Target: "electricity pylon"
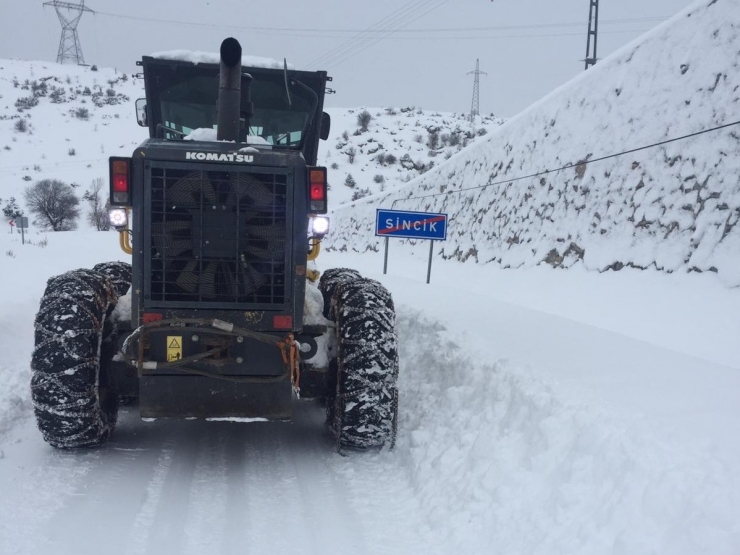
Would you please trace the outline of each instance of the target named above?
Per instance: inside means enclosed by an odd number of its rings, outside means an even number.
[[[62,26],[62,33],[58,49],[57,62],[61,64],[70,61],[80,65],[85,64],[77,29],[80,20],[84,12],[96,13],[85,5],[85,1],[81,0],[81,4],[77,4],[56,0],[52,0],[42,4],[45,6],[51,6],[55,8],[57,15]]]
[[[474,82],[473,96],[472,100],[470,116],[469,116],[471,124],[475,124],[475,117],[479,115],[479,103],[480,75],[487,75],[487,73],[480,71],[479,66],[479,61],[477,58],[476,63],[476,67],[475,71],[469,72],[468,71],[468,75],[473,74],[475,75]]]
[[[594,65],[598,62],[597,54],[598,22],[598,10],[599,12],[598,0],[590,0],[589,24],[587,40],[587,51],[585,61],[585,70]]]

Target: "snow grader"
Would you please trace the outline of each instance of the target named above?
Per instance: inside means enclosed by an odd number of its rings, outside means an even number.
[[[110,262],[60,275],[49,280],[36,317],[31,386],[36,420],[44,439],[55,448],[78,448],[105,443],[116,426],[119,403],[130,402],[144,419],[289,420],[295,397],[321,399],[326,405],[327,425],[338,445],[361,448],[393,444],[396,430],[398,357],[394,305],[386,288],[350,269],[330,269],[320,276],[314,267],[327,226],[327,169],[316,165],[319,142],[328,138],[330,119],[323,109],[327,72],[295,71],[283,65],[243,57],[238,40],[229,37],[213,59],[176,52],[141,59],[146,98],[136,102],[139,124],[148,128],[149,136],[129,157],[110,158],[110,219],[131,262]]]

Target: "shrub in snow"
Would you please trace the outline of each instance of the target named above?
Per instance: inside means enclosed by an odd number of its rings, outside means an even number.
[[[345,130],[342,134],[342,138],[346,141],[350,140],[349,139],[349,135],[347,131]]]
[[[70,148],[68,151],[68,155],[71,156],[77,155],[76,154],[76,150],[74,148]]]
[[[81,107],[73,111],[74,116],[79,119],[84,120],[88,120],[89,116],[89,111],[87,108]]]
[[[456,132],[451,133],[449,137],[449,145],[455,147],[453,146],[458,146],[460,143],[460,135],[459,131],[454,131]]]
[[[429,132],[427,141],[427,145],[430,150],[436,150],[439,146],[439,132],[436,130],[434,130]]]
[[[357,190],[352,194],[351,201],[355,201],[365,197],[372,193],[371,192],[368,188],[365,188]]]
[[[36,224],[43,228],[55,231],[66,231],[76,229],[80,212],[78,207],[79,200],[70,185],[55,179],[44,179],[25,190],[26,203],[29,210],[37,217]]]
[[[19,217],[23,215],[23,211],[19,207],[15,198],[16,197],[11,197],[6,203],[2,210],[3,214],[6,218],[14,219]]]
[[[385,157],[385,163],[388,165],[392,165],[396,163],[397,159],[395,155],[391,154],[386,154]]]
[[[60,104],[65,102],[65,94],[64,89],[60,88],[53,88],[52,92],[48,95],[52,103]]]
[[[376,161],[377,161],[379,165],[384,166],[386,163],[386,157],[385,153],[381,153],[376,157]]]
[[[352,176],[351,174],[348,174],[345,180],[344,185],[351,188],[354,188],[357,184],[355,180]]]
[[[385,108],[386,115],[390,116],[394,116],[398,114],[397,113],[394,108]]]
[[[106,93],[108,97],[115,97],[116,95],[116,93],[114,89],[110,88],[106,90]]]
[[[98,69],[96,65],[92,65],[90,69],[92,70],[90,71],[98,71]]]
[[[383,175],[377,174],[376,174],[373,179],[374,182],[378,184],[381,184],[385,182],[385,178]]]
[[[15,106],[19,112],[30,109],[38,105],[38,97],[33,95],[26,97],[22,97],[16,100]]]
[[[423,141],[423,136],[420,134],[416,134],[414,138],[414,141],[421,144]]]
[[[90,188],[83,194],[83,199],[88,202],[90,209],[87,219],[90,225],[100,231],[108,231],[110,228],[110,223],[108,217],[108,206],[107,197],[104,202],[104,195],[100,192],[104,190],[104,178],[96,178],[92,183]]]
[[[361,132],[366,132],[370,123],[373,119],[371,114],[367,110],[363,110],[360,114],[357,115],[357,124]]]
[[[21,118],[16,121],[14,127],[17,132],[26,132],[27,130],[27,123],[25,119]]]
[[[82,94],[86,96],[90,96],[92,93],[89,87],[85,86],[83,91]]]
[[[354,163],[356,155],[356,150],[354,147],[350,147],[345,153],[347,154],[349,163],[352,164]]]
[[[487,134],[487,129],[485,128],[480,128],[479,130],[478,128],[477,135],[479,136],[483,136]]]
[[[331,169],[336,170],[340,167],[339,166],[336,162],[331,164]]]

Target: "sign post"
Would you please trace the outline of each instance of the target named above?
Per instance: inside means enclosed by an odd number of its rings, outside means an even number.
[[[24,231],[28,226],[28,218],[26,217],[21,217],[23,216],[19,217],[19,227],[21,231],[22,237],[22,243],[24,246],[25,242],[25,236]]]
[[[375,236],[385,237],[384,274],[387,272],[389,237],[430,240],[430,246],[427,277],[427,284],[430,283],[434,241],[446,241],[448,214],[376,209],[376,223]]]

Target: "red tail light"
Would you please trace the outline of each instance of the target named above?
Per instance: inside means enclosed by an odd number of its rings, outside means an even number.
[[[114,206],[130,206],[131,158],[115,158],[113,156],[110,160],[110,179],[111,183],[110,190],[110,204]]]
[[[325,214],[327,211],[327,170],[323,167],[318,167],[314,168],[309,168],[309,211],[313,214]]]
[[[292,329],[293,325],[293,321],[292,316],[280,315],[275,315],[273,318],[273,327],[276,329]]]

